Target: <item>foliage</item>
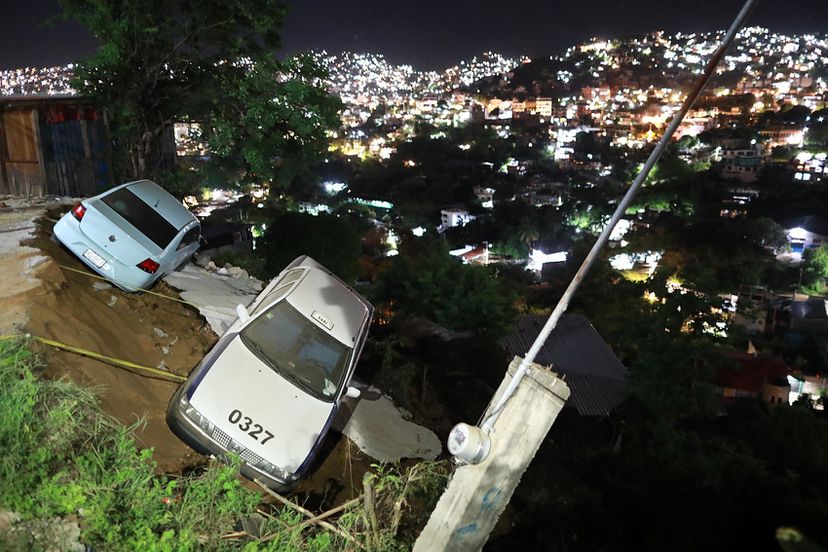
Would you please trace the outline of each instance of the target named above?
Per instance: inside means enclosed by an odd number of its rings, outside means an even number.
[[[368,529],[366,543],[371,550],[394,551],[410,550],[420,530],[427,521],[448,481],[447,464],[439,462],[421,462],[403,471],[396,467],[387,465],[373,465],[375,472],[366,476],[377,493],[376,510],[380,531],[372,536]]]
[[[489,542],[490,550],[543,549],[598,550],[694,550],[773,549],[775,528],[792,524],[824,547],[828,540],[822,518],[828,513],[828,486],[821,474],[828,464],[828,425],[823,415],[808,405],[768,407],[758,400],[744,399],[724,411],[711,384],[712,375],[727,362],[718,345],[724,340],[704,334],[704,323],[716,323],[710,312],[712,302],[695,292],[664,294],[665,275],[657,273],[649,282],[633,283],[617,277],[599,260],[570,307],[586,314],[629,370],[629,397],[609,418],[585,418],[563,410],[511,500],[513,531]],[[660,300],[649,302],[641,299],[645,290],[659,290]]]
[[[17,512],[21,518],[12,529],[0,533],[0,547],[5,550],[68,549],[74,543],[62,541],[60,533],[37,529],[61,519],[77,520],[81,530],[81,542],[97,550],[142,550],[162,552],[206,550],[283,551],[341,550],[350,546],[343,533],[367,545],[371,536],[361,502],[353,504],[336,518],[329,518],[340,533],[305,524],[303,516],[292,508],[270,509],[260,506],[261,494],[247,489],[238,477],[238,462],[227,465],[215,462],[184,477],[158,476],[151,449],[138,450],[129,429],[101,413],[95,393],[64,381],[44,381],[33,374],[37,364],[23,341],[0,340],[0,444],[5,452],[0,458],[0,510]],[[394,466],[376,466],[376,474],[369,475],[377,494],[379,525],[376,529],[377,550],[408,550],[446,483],[446,464],[423,461],[406,469]],[[258,511],[263,515],[260,529],[261,539],[231,537],[242,520]]]
[[[0,445],[5,449],[0,464],[0,508],[17,512],[24,520],[79,515],[83,540],[103,549],[188,550],[226,548],[219,537],[231,530],[238,517],[252,512],[259,499],[258,495],[244,489],[237,477],[238,466],[213,465],[201,474],[182,479],[157,478],[151,450],[138,451],[131,435],[133,428],[123,427],[101,413],[94,393],[64,381],[40,381],[32,372],[33,360],[23,343],[4,339],[0,344]],[[38,540],[36,536],[20,534],[9,538]],[[45,547],[46,543],[31,541],[28,545]],[[27,546],[22,542],[15,542],[15,546]]]
[[[451,256],[444,242],[425,239],[404,241],[400,249],[400,255],[390,259],[388,268],[381,272],[371,293],[380,308],[388,308],[398,317],[420,316],[451,330],[489,334],[495,337],[502,335],[511,327],[514,297],[508,293],[504,293],[499,282],[487,268],[481,266],[465,265]]]
[[[213,262],[219,267],[225,267],[228,265],[239,267],[244,269],[251,275],[264,281],[266,281],[273,276],[265,267],[265,259],[260,255],[255,254],[255,252],[239,252],[230,250],[218,254],[212,257]]]
[[[777,269],[774,252],[785,247],[787,239],[783,228],[768,218],[751,219],[747,218],[723,219],[716,213],[705,216],[700,214],[689,220],[668,216],[663,217],[655,231],[632,231],[624,238],[630,242],[630,251],[660,250],[665,252],[658,267],[686,282],[696,290],[713,295],[725,292],[734,293],[743,285],[759,285],[767,282]]]
[[[376,385],[394,399],[396,403],[410,410],[415,403],[418,387],[416,379],[418,368],[422,363],[415,362],[405,357],[400,339],[392,335],[384,339],[378,339],[375,334],[368,342],[363,358],[372,356],[377,357],[378,369],[373,379]]]
[[[98,50],[76,66],[74,86],[97,107],[105,111],[109,123],[117,179],[159,178],[179,192],[181,179],[162,175],[173,167],[172,124],[184,120],[203,123],[204,138],[213,149],[210,161],[223,170],[229,165],[237,172],[229,182],[255,180],[259,182],[290,181],[319,149],[326,128],[334,122],[337,102],[326,97],[318,81],[319,71],[304,59],[286,63],[276,61],[271,50],[278,47],[285,6],[281,0],[245,0],[228,4],[219,0],[208,0],[195,4],[182,0],[124,0],[61,0],[64,16],[85,26],[98,41]]]
[[[828,145],[828,108],[823,108],[812,113],[811,118],[805,140],[808,145],[819,146],[823,146]]]
[[[268,279],[273,277],[300,255],[309,255],[346,282],[353,283],[357,276],[357,261],[361,252],[360,237],[351,224],[345,219],[323,214],[318,216],[293,212],[276,213],[268,224],[264,236],[258,242],[257,250],[259,255],[264,258],[264,266]]]
[[[223,75],[217,84],[215,93],[206,99],[208,106],[201,120],[202,138],[213,155],[213,171],[226,181],[244,184],[275,183],[284,188],[297,178],[311,179],[310,169],[326,149],[327,141],[324,131],[336,127],[341,101],[327,93],[322,84],[324,71],[313,63],[310,57],[301,55],[280,63],[271,56],[260,56],[251,63],[236,63],[230,75]]]
[[[816,294],[822,294],[828,291],[828,244],[824,244],[817,248],[807,249],[803,254],[802,281],[804,291]]]

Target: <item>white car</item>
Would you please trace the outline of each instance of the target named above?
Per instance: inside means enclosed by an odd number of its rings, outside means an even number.
[[[273,489],[287,491],[309,469],[320,447],[343,396],[358,397],[360,392],[349,384],[369,330],[374,308],[364,298],[311,258],[304,256],[295,260],[275,278],[247,309],[238,305],[238,318],[173,396],[167,412],[168,426],[186,443],[200,452],[226,459],[228,451],[237,454],[242,460],[241,473],[249,478],[258,479]]]
[[[150,287],[155,281],[188,261],[200,246],[201,226],[197,218],[163,188],[147,179],[124,184],[78,203],[55,224],[52,235],[91,269],[126,291],[133,292]]]

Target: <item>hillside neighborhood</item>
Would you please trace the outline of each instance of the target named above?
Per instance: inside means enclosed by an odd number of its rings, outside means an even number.
[[[102,437],[75,430],[96,452],[68,469],[83,444],[61,435],[60,464],[33,440],[24,454],[44,458],[44,468],[25,473],[42,505],[35,505],[22,487],[0,497],[0,544],[44,545],[56,530],[76,549],[131,549],[410,550],[458,464],[445,447],[459,421],[482,424],[510,364],[526,355],[560,298],[724,37],[724,31],[593,38],[551,55],[511,58],[490,51],[443,70],[419,70],[373,53],[313,51],[278,60],[242,31],[211,35],[211,28],[181,50],[171,38],[163,61],[153,64],[103,55],[64,66],[0,70],[0,263],[7,275],[0,287],[4,394],[23,381],[64,382],[100,390],[98,402],[70,394],[36,415],[84,404],[80,417],[107,428]],[[619,550],[778,549],[789,529],[825,548],[828,453],[828,34],[783,34],[757,26],[743,28],[617,225],[568,308],[533,362],[566,385],[569,397],[516,488],[487,541],[486,550]],[[352,336],[353,379],[324,381],[322,400],[335,405],[314,436],[302,477],[285,493],[238,477],[239,463],[223,466],[176,438],[165,419],[172,396],[192,413],[192,390],[249,318],[261,317],[261,302],[275,297],[306,254],[369,308],[365,346]],[[104,274],[54,233],[62,216],[77,226],[116,185],[152,181],[168,192],[194,232],[187,242],[199,251],[137,292]],[[199,500],[192,491],[225,499],[200,521],[180,521]],[[137,63],[142,74],[124,94],[91,75],[127,75]],[[238,461],[267,463],[203,418],[200,427],[237,445]],[[333,335],[337,309],[306,315]],[[143,482],[107,479],[117,472],[147,473]],[[131,508],[152,512],[152,521],[125,521]],[[253,408],[247,404],[226,409],[235,424]],[[163,264],[160,256],[136,265],[152,275]],[[132,504],[119,492],[128,486],[146,494]],[[235,56],[221,58],[207,40],[221,41]],[[148,35],[176,36],[173,22]],[[138,41],[146,57],[161,46]],[[0,462],[0,485],[14,471]],[[265,366],[268,351],[250,348]],[[17,432],[0,427],[0,442]],[[296,407],[294,425],[308,413]]]

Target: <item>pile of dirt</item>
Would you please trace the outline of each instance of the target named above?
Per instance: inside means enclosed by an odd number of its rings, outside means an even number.
[[[44,257],[36,275],[41,281],[39,288],[26,296],[28,320],[25,330],[34,335],[149,367],[159,368],[181,376],[187,376],[219,338],[196,308],[158,296],[144,293],[127,293],[96,277],[75,257],[51,238],[51,223],[40,218],[37,234],[23,245],[40,250]],[[159,470],[168,473],[182,473],[204,464],[206,459],[181,442],[166,426],[165,415],[169,400],[177,388],[177,383],[116,367],[101,361],[40,345],[44,361],[44,374],[51,378],[67,377],[82,386],[100,389],[103,410],[128,426],[142,420],[136,432],[139,445],[152,448]],[[306,500],[329,509],[361,493],[362,476],[377,461],[361,451],[340,432],[351,420],[356,405],[344,402],[334,430],[330,432],[310,473],[300,483],[296,492]],[[178,298],[179,291],[160,281],[151,291]],[[393,425],[371,429],[375,436],[386,438]],[[366,393],[364,400],[379,400],[381,394]],[[188,285],[192,285],[193,275],[187,273],[182,276]],[[58,219],[63,213],[49,213],[47,219]],[[228,304],[237,305],[236,289]],[[439,453],[440,443],[429,446]],[[387,412],[382,417],[392,418]]]
[[[93,276],[62,269],[59,264],[84,271],[82,264],[58,244],[50,240],[50,225],[46,224],[27,245],[40,249],[48,256],[38,274],[43,283],[39,293],[29,296],[27,331],[32,334],[146,366],[161,368],[186,377],[218,339],[196,310],[174,301],[148,294],[128,294]],[[126,425],[134,424],[142,418],[145,423],[136,431],[140,446],[153,447],[159,470],[176,472],[205,461],[170,432],[164,418],[168,403],[178,384],[137,374],[94,359],[42,346],[46,377],[67,377],[81,385],[101,389],[103,409]],[[152,290],[176,297],[176,292],[161,282]]]

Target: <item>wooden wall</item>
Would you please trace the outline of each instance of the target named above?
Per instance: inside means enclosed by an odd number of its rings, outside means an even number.
[[[2,128],[2,138],[3,154],[0,160],[4,161],[3,178],[0,184],[0,193],[27,196],[43,196],[46,192],[46,181],[42,160],[42,154],[39,149],[39,126],[37,120],[37,112],[33,109],[18,109],[3,112],[0,121]]]
[[[111,187],[111,172],[105,123],[91,107],[68,103],[41,102],[33,106],[9,106],[4,109],[0,108],[0,193],[25,196],[40,196],[48,194],[74,197],[95,195]]]

